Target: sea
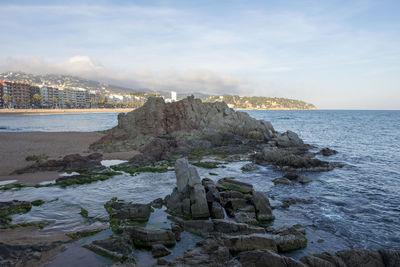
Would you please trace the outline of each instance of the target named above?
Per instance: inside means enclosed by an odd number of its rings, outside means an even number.
[[[314,181],[305,185],[298,184],[294,186],[276,185],[272,184],[273,179],[282,176],[282,173],[274,171],[270,166],[262,167],[258,171],[244,172],[240,169],[246,162],[225,163],[225,168],[211,170],[219,176],[211,176],[208,169],[198,168],[201,177],[208,177],[216,180],[223,177],[233,177],[253,184],[256,189],[267,194],[275,208],[273,212],[276,218],[272,225],[277,228],[286,225],[302,224],[306,229],[308,241],[307,248],[286,254],[297,258],[309,253],[319,253],[323,251],[335,251],[352,248],[365,248],[369,249],[392,248],[400,249],[400,111],[316,110],[311,111],[244,111],[254,118],[270,121],[276,130],[282,132],[289,130],[296,132],[307,143],[315,146],[314,152],[326,147],[337,150],[337,154],[330,157],[318,156],[322,160],[340,162],[345,166],[328,172],[312,173],[304,173]],[[142,203],[147,203],[159,197],[169,194],[175,185],[175,178],[173,170],[162,174],[152,174],[144,173],[136,176],[120,175],[108,180],[95,183],[64,188],[54,187],[32,188],[24,188],[19,191],[0,191],[0,201],[42,199],[46,201],[44,205],[34,208],[29,213],[13,216],[13,222],[32,221],[47,221],[46,226],[43,231],[52,232],[79,230],[83,227],[97,222],[91,222],[79,215],[80,207],[87,209],[91,218],[108,218],[103,206],[109,198],[116,196],[121,199]],[[0,117],[0,132],[22,132],[39,131],[48,132],[71,131],[95,131],[109,129],[117,124],[117,113],[91,113],[84,114],[40,115],[13,117]],[[80,260],[74,262],[69,254],[57,259],[51,266],[57,266],[61,262],[81,266],[101,265],[106,263],[102,257],[93,255],[78,249]],[[292,198],[298,201],[287,208],[282,208],[282,201]],[[175,256],[182,255],[184,248],[174,251]],[[196,241],[196,237],[188,236],[185,242]],[[66,253],[75,253],[69,249]],[[104,162],[110,165],[114,162]]]

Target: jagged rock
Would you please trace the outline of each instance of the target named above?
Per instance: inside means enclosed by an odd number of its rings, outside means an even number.
[[[176,224],[186,231],[197,234],[201,236],[206,237],[210,235],[210,234],[214,232],[214,224],[212,221],[208,220],[185,220],[175,217],[171,218],[176,222]]]
[[[239,181],[232,178],[223,178],[219,180],[218,179],[217,186],[218,190],[223,191],[225,190],[230,191],[237,191],[243,193],[251,193],[253,189],[253,186],[250,184]]]
[[[127,203],[123,201],[111,201],[110,204],[111,209],[112,213],[112,217],[116,218],[120,220],[127,220],[125,219],[131,220],[146,221],[149,219],[151,212],[151,207],[149,204]]]
[[[329,156],[339,153],[335,150],[327,148],[324,148],[322,149],[317,153],[322,155],[325,156]]]
[[[221,191],[220,193],[220,197],[226,200],[232,199],[235,198],[245,198],[245,195],[243,193],[236,191]]]
[[[247,235],[231,236],[226,235],[222,237],[224,241],[225,246],[228,246],[232,250],[236,252],[246,251],[260,249],[266,249],[271,250],[277,252],[277,246],[275,240],[265,235],[259,234],[251,234]]]
[[[175,170],[177,182],[177,186],[174,190],[171,195],[167,196],[165,200],[168,210],[172,211],[179,215],[183,215],[188,216],[195,218],[206,218],[210,216],[210,214],[206,196],[205,189],[201,182],[200,178],[195,167],[190,167],[186,159],[183,158],[176,161]]]
[[[204,178],[202,181],[202,183],[205,189],[206,193],[206,198],[209,205],[215,202],[219,203],[220,201],[220,194],[216,187],[215,183],[210,179],[208,178]],[[211,213],[211,210],[210,211]]]
[[[132,239],[135,246],[140,247],[150,247],[156,244],[162,244],[168,247],[173,246],[176,244],[175,238],[175,234],[170,230],[166,230],[146,229],[140,227],[134,226],[125,226],[123,229],[125,235]]]
[[[195,149],[210,150],[220,147],[225,147],[232,151],[232,145],[243,147],[245,153],[254,150],[257,143],[263,143],[270,140],[277,135],[270,122],[253,119],[247,113],[233,111],[224,102],[208,103],[202,103],[200,99],[189,97],[180,101],[166,104],[162,98],[156,97],[150,97],[142,107],[126,114],[118,114],[118,126],[107,131],[105,136],[90,146],[91,150],[107,151],[136,150],[140,150],[142,156],[136,155],[131,162],[143,163],[166,158],[171,158],[172,155],[187,155]],[[246,143],[251,145],[244,145]]]
[[[235,221],[239,223],[245,223],[252,224],[257,222],[256,217],[256,216],[255,212],[251,212],[237,211],[239,212],[235,212],[233,216]]]
[[[327,171],[331,170],[336,167],[341,167],[342,165],[338,163],[321,161],[321,160],[314,158],[315,154],[307,152],[305,148],[288,148],[268,147],[264,147],[261,153],[258,153],[255,158],[256,163],[264,165],[269,164],[274,164],[276,169],[282,171],[299,171],[306,172],[304,171],[312,172]]]
[[[224,246],[222,242],[213,238],[208,238],[197,243],[195,247],[186,251],[183,257],[177,258],[171,262],[163,260],[157,262],[158,266],[183,266],[187,267],[192,266],[206,266],[221,267],[230,266],[234,267],[239,265],[231,265],[229,262],[232,258],[228,248]]]
[[[181,233],[183,232],[183,228],[177,223],[172,223],[171,226],[171,231],[174,233],[176,241],[180,241],[181,239]]]
[[[225,215],[224,214],[224,210],[220,203],[213,201],[215,202],[212,202],[210,213],[212,218],[217,219],[224,219]]]
[[[335,253],[330,253],[326,252],[318,254],[313,254],[302,257],[300,261],[311,267],[317,267],[321,266],[325,267],[348,267],[352,266],[359,267],[380,267],[399,266],[398,263],[400,263],[400,252],[395,250],[380,250],[378,251],[362,249],[353,249],[347,250],[339,251]]]
[[[274,231],[273,233],[273,237],[277,244],[279,252],[285,252],[295,250],[306,247],[307,245],[307,239],[305,236],[305,230],[297,229],[300,227],[294,226],[290,227],[283,227]]]
[[[133,255],[133,250],[132,245],[129,240],[126,240],[120,237],[113,237],[107,239],[101,240],[97,240],[93,241],[90,245],[85,245],[85,247],[101,255],[105,255],[112,258],[122,261],[129,259],[134,262]]]
[[[290,180],[295,180],[297,179],[299,175],[293,172],[288,172],[286,173],[282,176]]]
[[[206,218],[210,216],[204,188],[201,184],[195,184],[193,188],[192,187],[190,195],[191,207],[191,216],[194,218]]]
[[[177,184],[178,192],[183,192],[188,184],[190,174],[189,169],[189,164],[187,160],[188,159],[182,158],[178,159],[177,159],[175,163],[175,172]]]
[[[272,220],[275,218],[272,214],[272,210],[268,199],[263,192],[254,191],[252,195],[253,195],[253,201],[256,212],[257,218],[257,220],[261,221],[265,221]]]
[[[381,254],[382,258],[383,261],[386,267],[391,267],[400,266],[400,250],[390,249],[382,249],[378,251]]]
[[[280,177],[272,180],[275,185],[280,184],[292,186],[294,185],[294,183],[288,179],[284,177]]]
[[[30,260],[35,259],[37,260],[41,258],[42,253],[49,251],[56,248],[60,246],[60,242],[51,242],[53,243],[30,244],[25,245],[0,243],[0,266],[4,267],[21,266],[33,266],[29,264]]]
[[[152,246],[152,250],[151,250],[153,257],[157,258],[165,256],[171,254],[171,251],[163,245],[161,244],[156,244]]]
[[[58,172],[65,171],[70,172],[83,170],[100,171],[106,169],[101,163],[102,158],[102,154],[98,153],[94,153],[87,156],[82,156],[79,154],[71,154],[66,156],[60,160],[49,160],[45,162],[37,162],[30,166],[16,171],[14,173],[18,174],[35,172],[40,171],[60,171]]]
[[[238,261],[240,262],[242,266],[269,267],[307,267],[306,265],[300,262],[288,257],[282,256],[270,250],[250,250],[252,251],[247,251],[239,253],[237,257]]]
[[[248,163],[241,167],[241,170],[246,171],[252,171],[260,169],[258,168],[260,167],[253,163]]]
[[[336,255],[340,257],[346,265],[347,266],[354,266],[375,267],[385,267],[385,264],[383,262],[382,257],[378,251],[369,250],[361,249],[357,249],[353,250],[347,250],[336,252]]]
[[[279,134],[276,138],[275,140],[278,146],[283,147],[295,147],[304,146],[304,145],[303,141],[299,138],[297,134],[293,132],[288,130],[287,132]]]
[[[156,208],[161,209],[164,204],[164,200],[162,198],[158,198],[154,200],[149,204],[152,206]]]
[[[215,232],[228,234],[233,235],[241,235],[250,234],[254,233],[265,234],[265,229],[260,227],[252,226],[247,225],[249,224],[242,223],[238,223],[222,219],[213,219],[214,229]]]

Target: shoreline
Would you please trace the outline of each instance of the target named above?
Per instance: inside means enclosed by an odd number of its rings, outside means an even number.
[[[34,163],[31,161],[27,161],[26,157],[34,155],[46,155],[50,159],[60,159],[66,155],[79,153],[84,156],[94,152],[89,151],[89,145],[103,137],[106,134],[99,132],[0,132],[0,159],[0,182],[3,181],[17,180],[16,183],[31,185],[37,184],[41,182],[50,181],[58,177],[60,173],[47,171],[19,174],[10,174],[15,170],[24,168]],[[138,151],[132,151],[128,152],[123,152],[103,153],[103,160],[129,160]]]
[[[74,114],[97,113],[123,113],[130,112],[136,108],[95,108],[91,109],[90,107],[85,109],[0,109],[0,116],[18,116],[41,115],[47,115]],[[273,111],[288,110],[318,110],[316,109],[295,109],[287,108],[265,109],[259,109],[255,108],[251,109],[233,108],[234,110],[239,111],[244,111],[248,110],[255,111],[264,111],[269,110]]]
[[[39,115],[49,115],[54,114],[52,115],[67,114],[74,114],[97,113],[123,113],[132,111],[134,108],[96,108],[92,109],[0,109],[0,116],[16,116]]]

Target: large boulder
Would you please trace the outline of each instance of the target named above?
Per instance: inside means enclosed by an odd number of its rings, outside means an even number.
[[[296,226],[288,227],[285,226],[274,231],[273,233],[273,237],[277,244],[279,252],[286,252],[304,248],[307,246],[307,239],[305,235],[305,230],[303,229],[298,229],[300,228],[297,224]]]
[[[253,200],[256,212],[257,218],[257,220],[262,221],[267,221],[272,220],[276,217],[272,214],[272,210],[268,199],[264,193],[256,191],[254,191],[253,194]]]

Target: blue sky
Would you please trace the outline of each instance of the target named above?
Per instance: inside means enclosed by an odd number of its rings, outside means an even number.
[[[285,97],[301,99],[314,104],[319,108],[338,109],[400,109],[400,1],[371,0],[359,1],[120,1],[0,1],[0,27],[3,38],[0,43],[0,71],[17,70],[34,73],[66,73],[136,88],[144,88],[184,91],[195,91],[218,94],[225,93]]]

